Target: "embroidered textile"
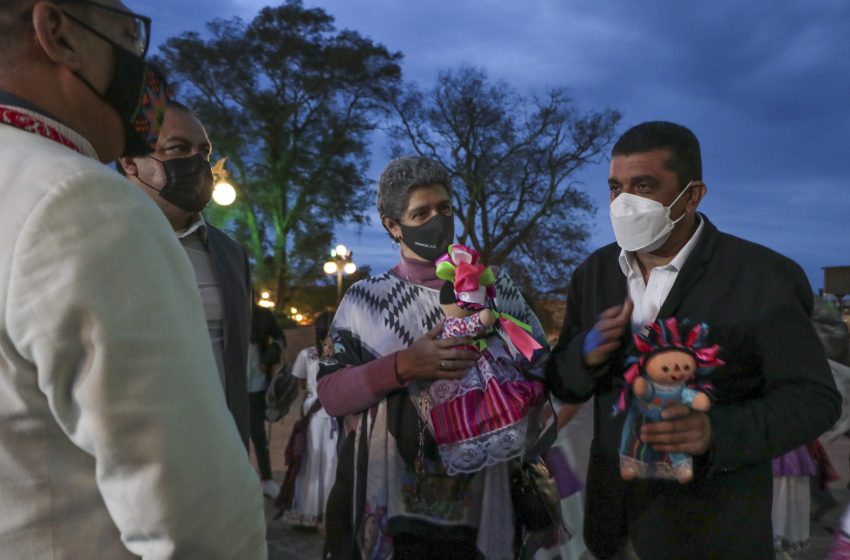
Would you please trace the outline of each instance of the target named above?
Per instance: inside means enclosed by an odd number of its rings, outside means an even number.
[[[59,131],[58,127],[51,125],[46,117],[30,111],[9,106],[4,105],[0,105],[0,123],[9,125],[22,130],[39,135],[59,143],[81,154],[88,155],[86,150],[73,141],[67,136]]]

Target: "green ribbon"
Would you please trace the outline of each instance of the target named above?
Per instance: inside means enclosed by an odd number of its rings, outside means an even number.
[[[494,314],[498,320],[498,318],[504,318],[512,322],[530,334],[534,331],[530,325],[529,325],[506,313],[494,312]]]

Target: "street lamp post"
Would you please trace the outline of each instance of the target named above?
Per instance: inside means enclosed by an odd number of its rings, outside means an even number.
[[[343,274],[353,274],[357,268],[353,260],[353,253],[347,249],[344,245],[340,244],[335,249],[331,251],[331,260],[325,263],[323,267],[324,272],[328,274],[336,274],[337,278],[337,302],[341,302],[343,291]]]

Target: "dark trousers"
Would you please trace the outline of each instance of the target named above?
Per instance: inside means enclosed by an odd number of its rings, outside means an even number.
[[[261,480],[268,480],[272,479],[272,474],[265,425],[265,391],[249,392],[249,420],[250,438],[253,445],[260,473]]]

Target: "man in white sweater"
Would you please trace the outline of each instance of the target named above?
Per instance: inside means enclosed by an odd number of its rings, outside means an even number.
[[[215,366],[192,268],[164,217],[149,198],[103,164],[122,155],[144,83],[149,20],[131,13],[118,0],[10,0],[0,3],[0,557],[30,559],[146,558],[265,559],[265,530],[260,489],[218,386],[208,382]]]

